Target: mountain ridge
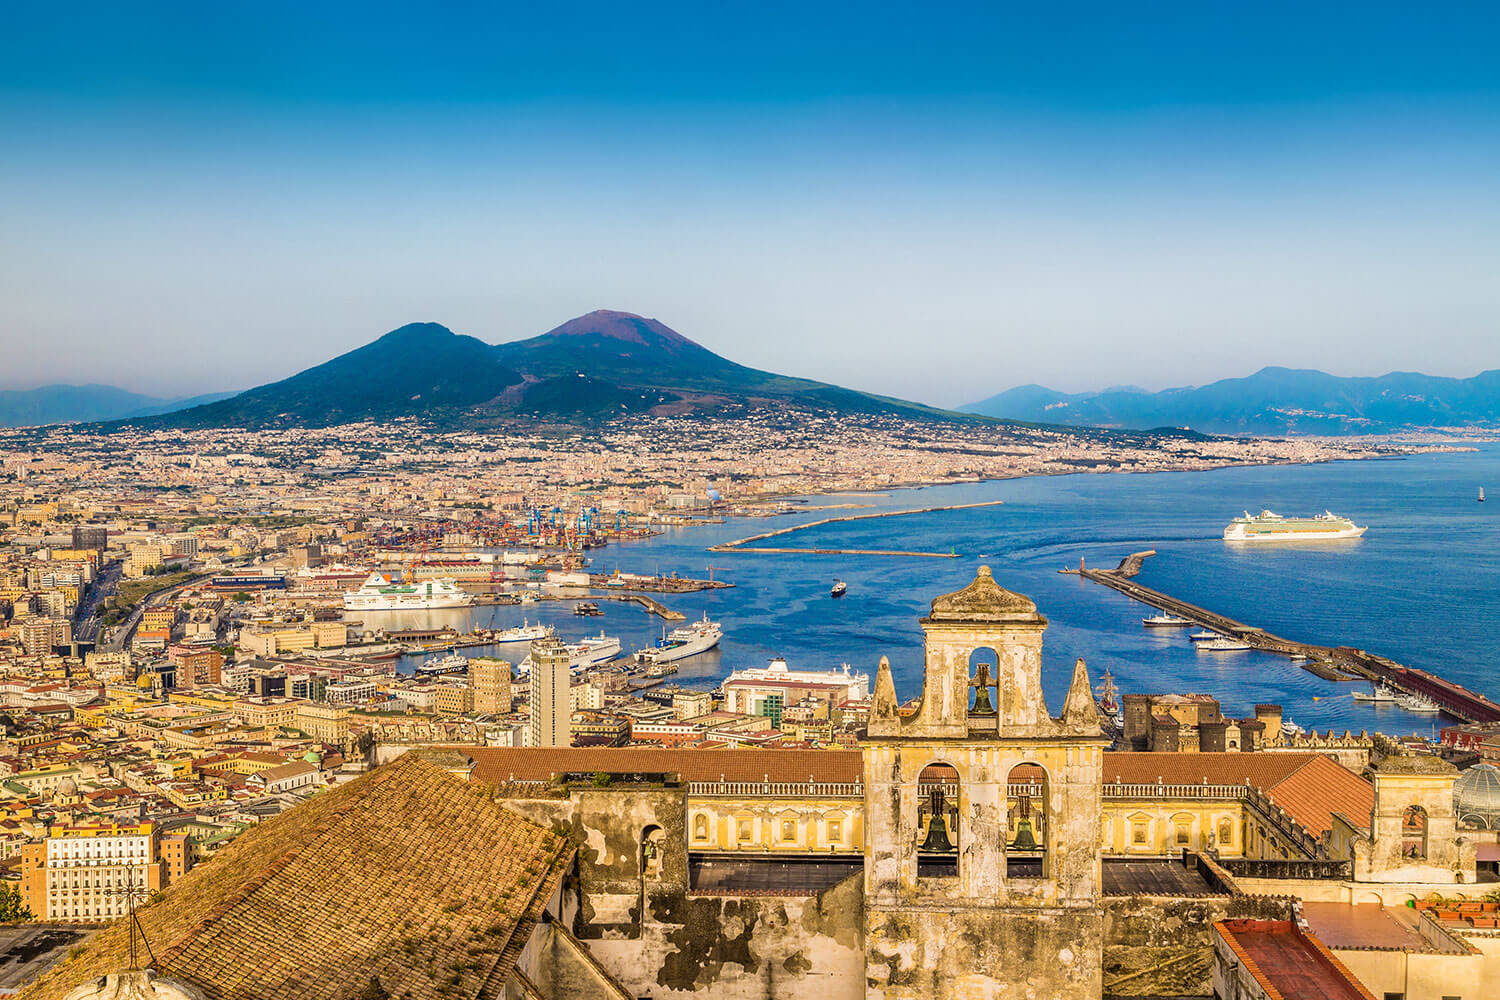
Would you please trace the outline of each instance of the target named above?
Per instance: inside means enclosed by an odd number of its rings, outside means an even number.
[[[592,422],[619,415],[703,413],[773,403],[837,411],[967,420],[986,419],[825,383],[753,369],[720,356],[655,319],[616,310],[594,310],[533,337],[493,345],[435,323],[409,323],[326,362],[221,401],[150,419],[152,425],[182,427],[239,426],[249,427],[316,426],[413,416],[429,420],[481,422],[516,419]]]
[[[234,395],[228,392],[200,394],[189,397],[154,397],[110,385],[94,383],[80,384],[55,383],[24,390],[0,390],[0,427],[17,427],[139,418],[212,402]]]
[[[1138,430],[1159,427],[1190,427],[1203,433],[1272,436],[1303,434],[1343,435],[1388,433],[1431,428],[1500,425],[1500,370],[1486,370],[1466,379],[1400,371],[1378,376],[1337,376],[1317,370],[1267,366],[1249,375],[1218,380],[1201,386],[1171,388],[1152,393],[1136,389],[1115,389],[1068,394],[1033,384],[1023,385],[958,409],[1003,419],[1040,421],[1075,426]]]

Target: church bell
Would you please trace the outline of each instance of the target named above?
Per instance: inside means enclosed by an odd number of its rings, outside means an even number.
[[[938,854],[955,852],[955,848],[949,839],[943,818],[944,806],[944,796],[941,787],[934,786],[929,790],[928,801],[926,837],[918,849],[920,853]]]
[[[1018,816],[1016,824],[1016,835],[1011,847],[1018,851],[1035,851],[1041,849],[1035,838],[1030,817],[1030,797],[1021,797],[1019,801]]]

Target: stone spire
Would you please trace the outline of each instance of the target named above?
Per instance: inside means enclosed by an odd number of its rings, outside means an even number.
[[[1078,657],[1060,720],[1071,733],[1093,735],[1100,733],[1100,723],[1091,685],[1084,660]]]
[[[900,725],[899,708],[891,668],[887,657],[882,657],[879,664],[873,695],[871,710],[867,731],[870,736],[893,736],[898,734]]]

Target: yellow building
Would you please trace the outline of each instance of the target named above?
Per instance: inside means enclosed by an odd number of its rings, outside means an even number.
[[[127,825],[103,824],[53,825],[44,841],[22,847],[22,890],[27,906],[39,921],[104,922],[125,914],[129,903],[122,889],[131,884],[148,891],[159,890],[185,874],[189,865],[187,835],[164,835],[152,824]]]
[[[306,702],[297,704],[294,713],[294,723],[297,728],[311,737],[326,743],[343,746],[349,738],[349,711],[348,706]]]

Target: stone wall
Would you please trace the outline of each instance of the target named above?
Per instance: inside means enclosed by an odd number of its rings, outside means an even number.
[[[579,845],[578,908],[568,927],[599,963],[635,996],[666,1000],[696,996],[744,1000],[783,998],[818,1000],[855,1000],[864,996],[863,903],[862,876],[854,876],[815,896],[695,895],[690,892],[685,823],[685,794],[680,787],[621,786],[560,788],[547,797],[504,798],[505,804],[534,821],[562,832]],[[642,868],[642,835],[659,829],[656,865]]]
[[[1288,898],[1238,895],[1208,895],[1189,898],[1168,898],[1149,896],[1109,897],[1104,900],[1103,992],[1112,996],[1204,996],[1212,994],[1213,922],[1233,918],[1291,920],[1294,901]]]

